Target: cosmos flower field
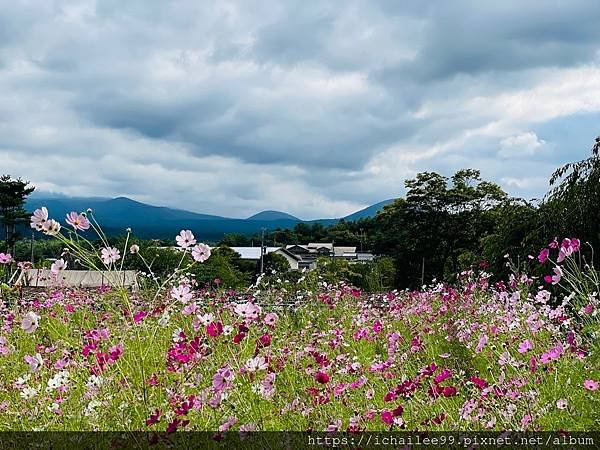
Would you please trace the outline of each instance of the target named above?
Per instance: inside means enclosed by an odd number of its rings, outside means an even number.
[[[276,284],[258,285],[243,293],[196,286],[181,267],[159,287],[132,292],[114,285],[87,291],[60,286],[62,263],[53,268],[57,276],[56,286],[42,291],[26,290],[4,293],[0,322],[0,430],[135,430],[152,431],[205,430],[214,432],[278,430],[317,431],[420,430],[600,430],[600,356],[597,281],[594,271],[577,271],[578,240],[554,241],[534,259],[545,267],[549,276],[539,279],[516,273],[503,282],[492,281],[486,272],[465,271],[452,284],[440,283],[421,290],[367,294],[348,285],[319,283],[315,290],[289,289]],[[182,232],[176,242],[200,264],[211,253],[198,246],[192,233]],[[100,256],[108,268],[116,264],[122,253],[109,250]],[[53,222],[48,229],[60,233]]]

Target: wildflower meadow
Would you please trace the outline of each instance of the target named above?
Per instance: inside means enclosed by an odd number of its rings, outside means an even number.
[[[210,431],[215,433],[281,430],[308,431],[459,430],[600,430],[599,274],[585,262],[589,248],[575,238],[553,240],[527,263],[543,268],[546,277],[531,277],[505,257],[513,273],[507,280],[496,280],[482,269],[464,271],[449,283],[434,283],[419,290],[366,294],[351,285],[318,280],[308,284],[309,273],[291,284],[261,278],[246,291],[225,290],[216,285],[199,286],[190,274],[190,267],[210,259],[211,250],[186,229],[175,238],[182,258],[168,277],[154,277],[150,261],[137,289],[124,289],[117,276],[125,258],[142,258],[134,244],[119,248],[110,246],[92,212],[68,214],[63,225],[42,207],[31,216],[31,228],[61,241],[68,253],[91,269],[114,272],[114,282],[96,289],[75,289],[64,285],[62,276],[69,267],[65,258],[52,263],[50,288],[3,287],[0,338],[0,430],[27,431]],[[15,262],[10,254],[2,253],[0,263],[4,268]],[[96,231],[98,241],[90,242],[82,232]]]

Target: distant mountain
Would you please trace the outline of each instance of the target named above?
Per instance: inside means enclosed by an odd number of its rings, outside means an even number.
[[[301,222],[301,219],[284,212],[271,210],[267,210],[258,213],[248,218],[247,220],[268,220],[266,221],[275,220],[280,220],[282,219],[293,220]]]
[[[99,198],[66,197],[58,195],[44,196],[38,194],[27,199],[26,207],[30,212],[43,206],[48,208],[50,216],[64,224],[65,215],[72,211],[85,211],[91,207],[95,219],[100,223],[106,234],[113,236],[124,234],[127,228],[131,228],[136,236],[144,238],[172,238],[182,229],[191,229],[201,241],[215,241],[220,239],[227,233],[257,234],[264,228],[268,230],[292,228],[299,223],[320,223],[327,226],[337,223],[340,219],[323,219],[304,221],[286,213],[277,211],[264,211],[254,215],[247,219],[238,219],[198,213],[165,207],[153,206],[123,197],[111,199]],[[390,201],[385,201],[345,217],[344,220],[355,220],[373,215]]]
[[[396,199],[388,199],[373,205],[351,214],[342,218],[346,221],[355,221],[360,219],[369,217],[373,217],[386,206],[394,202]]]

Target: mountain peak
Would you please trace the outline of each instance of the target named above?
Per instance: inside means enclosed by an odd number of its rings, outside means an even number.
[[[272,210],[265,210],[247,218],[247,220],[260,220],[264,221],[281,220],[287,220],[302,221],[296,217],[284,212]]]

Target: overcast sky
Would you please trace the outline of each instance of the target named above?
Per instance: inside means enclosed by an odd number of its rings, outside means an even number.
[[[403,181],[420,171],[433,170],[449,175],[459,168],[480,168],[484,177],[498,182],[512,195],[530,198],[544,195],[550,173],[561,163],[586,157],[600,128],[600,4],[597,0],[407,1],[390,0],[340,1],[152,1],[148,0],[68,1],[0,0],[0,172],[27,178],[42,190],[76,196],[127,196],[144,202],[242,218],[263,209],[279,209],[306,219],[341,216],[381,200],[403,195]]]

